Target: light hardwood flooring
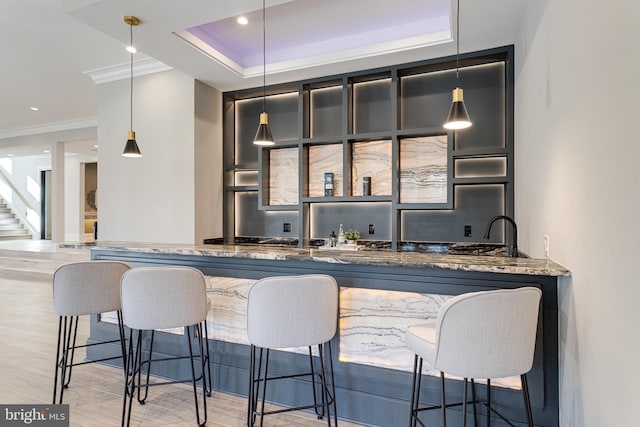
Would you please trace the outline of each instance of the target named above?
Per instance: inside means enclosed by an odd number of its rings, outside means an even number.
[[[51,404],[57,334],[57,315],[53,312],[51,282],[4,279],[0,278],[0,404]],[[96,364],[74,368],[72,382],[65,392],[64,401],[70,405],[70,425],[76,427],[99,427],[120,425],[122,405],[123,375],[119,369]],[[171,385],[152,388],[146,405],[134,404],[131,426],[196,426],[192,392],[188,385]],[[246,398],[215,392],[208,400],[208,426],[245,426]],[[289,413],[265,417],[265,426],[326,426],[326,421],[317,420],[314,415],[297,411]],[[79,333],[85,340],[88,334],[88,318],[80,324]],[[340,426],[353,427],[358,425],[340,421]]]

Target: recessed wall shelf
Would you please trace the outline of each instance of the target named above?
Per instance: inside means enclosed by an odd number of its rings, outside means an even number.
[[[261,104],[261,91],[255,89],[224,93],[225,241],[233,242],[236,237],[278,237],[297,238],[301,247],[311,240],[325,238],[342,223],[345,229],[358,229],[366,240],[368,224],[375,224],[375,240],[389,240],[394,251],[400,241],[471,242],[472,237],[463,235],[465,225],[481,230],[494,215],[513,215],[513,46],[489,50],[465,54],[460,56],[460,78],[464,83],[466,104],[475,125],[463,131],[446,131],[442,126],[450,105],[450,93],[455,84],[455,56],[268,87],[266,101],[276,146],[257,149],[251,142]],[[333,190],[325,193],[325,174],[332,174]],[[283,222],[292,223],[291,232],[282,233]],[[505,235],[496,233],[490,242],[500,243]],[[365,193],[364,177],[371,180]],[[250,228],[237,221],[252,222]]]

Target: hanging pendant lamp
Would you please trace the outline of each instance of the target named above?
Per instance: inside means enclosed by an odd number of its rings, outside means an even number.
[[[463,99],[463,90],[459,86],[459,43],[460,13],[459,0],[457,1],[456,48],[457,46],[456,56],[456,79],[457,85],[452,94],[452,103],[447,120],[444,125],[444,128],[453,130],[460,129],[464,129],[470,127],[472,124]]]
[[[125,157],[141,157],[142,155],[136,141],[135,133],[133,130],[133,56],[135,52],[135,48],[133,46],[133,26],[136,26],[140,24],[140,20],[134,16],[124,16],[124,22],[130,26],[130,44],[127,48],[127,51],[130,52],[130,129],[128,135],[128,139],[121,155]]]
[[[265,0],[263,0],[262,20],[263,28],[263,98],[262,96],[263,111],[260,115],[260,123],[254,139],[254,144],[261,146],[274,145],[275,143],[269,127],[268,117],[265,106],[266,102],[266,52],[265,7]]]

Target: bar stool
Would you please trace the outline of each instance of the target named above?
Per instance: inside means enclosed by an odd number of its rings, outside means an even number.
[[[122,425],[130,425],[133,399],[136,390],[139,403],[144,404],[151,386],[192,382],[197,424],[203,427],[207,421],[206,395],[209,391],[206,383],[205,352],[203,329],[208,309],[205,277],[199,270],[188,267],[142,267],[130,270],[123,275],[121,286],[122,309],[124,324],[130,328],[129,339],[129,348],[127,356],[128,376],[125,386],[122,415]],[[166,329],[183,327],[190,356],[162,357],[153,358],[153,338],[155,329]],[[173,381],[149,382],[151,363],[174,361],[189,358],[191,378]],[[143,336],[148,331],[152,332],[148,360],[142,360],[143,346]],[[197,380],[201,380],[202,392],[202,415],[199,406],[197,387]],[[199,353],[194,355],[193,346],[194,339],[198,346]],[[199,360],[200,374],[196,374],[195,360]],[[143,370],[147,379],[142,381]],[[144,398],[140,391],[144,389]]]
[[[337,417],[331,343],[331,339],[336,335],[338,315],[338,285],[332,277],[325,275],[304,275],[263,278],[254,283],[248,292],[247,321],[247,334],[251,345],[247,421],[247,426],[252,426],[259,414],[262,427],[264,415],[306,409],[314,409],[319,419],[326,415],[327,425],[331,427],[331,408],[333,408],[334,423],[337,427]],[[313,392],[313,404],[270,411],[264,409],[267,382],[300,377],[310,378]],[[280,349],[294,347],[308,347],[310,362],[310,372],[276,376],[268,376],[268,369],[270,349]],[[320,368],[315,367],[311,348],[317,344]],[[328,386],[325,358],[325,351],[328,347],[329,373],[331,380],[331,391]],[[318,402],[316,391],[316,377],[320,383],[320,402]],[[259,412],[257,406],[261,394],[261,406]],[[260,352],[256,358],[257,348]],[[266,353],[263,359],[263,349]],[[261,369],[264,362],[264,371]]]
[[[130,266],[122,262],[112,261],[92,261],[65,264],[57,268],[53,276],[53,301],[54,309],[59,318],[59,322],[53,394],[52,404],[56,404],[58,386],[60,386],[59,403],[63,402],[64,391],[70,384],[73,366],[76,366],[118,359],[125,361],[124,334],[121,311],[120,290],[120,280],[125,271],[129,270]],[[117,311],[119,338],[80,345],[76,343],[79,316],[90,315],[96,315],[112,311]],[[88,361],[74,362],[75,350],[79,349],[103,345],[110,345],[118,342],[120,354],[115,356]]]
[[[420,411],[442,408],[442,425],[446,427],[446,408],[462,405],[463,426],[466,426],[468,379],[471,379],[473,397],[474,421],[477,425],[475,389],[474,378],[487,378],[487,399],[484,403],[487,407],[487,426],[492,412],[510,425],[514,426],[491,406],[490,392],[491,378],[501,378],[520,375],[528,427],[533,427],[532,413],[526,375],[532,368],[533,363],[541,290],[532,286],[517,289],[476,292],[459,295],[450,299],[440,308],[436,321],[412,326],[407,329],[405,343],[415,353],[409,427],[424,425],[418,418]],[[423,360],[440,372],[441,390],[441,404],[436,406],[419,407],[421,375]],[[464,378],[463,399],[461,403],[445,403],[444,373]]]

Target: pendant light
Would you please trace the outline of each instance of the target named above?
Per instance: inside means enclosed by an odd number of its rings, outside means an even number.
[[[136,50],[133,46],[133,26],[136,26],[140,24],[140,20],[134,16],[125,16],[124,21],[130,28],[130,44],[127,48],[127,51],[130,52],[130,129],[128,135],[128,139],[122,154],[125,157],[142,157],[141,153],[136,141],[135,134],[133,130],[133,56]]]
[[[452,94],[452,103],[446,123],[444,124],[444,128],[453,130],[460,129],[464,129],[469,127],[473,124],[471,122],[463,100],[463,90],[459,86],[459,40],[460,18],[460,1],[458,0],[457,3],[456,44],[457,49],[456,54],[456,79],[457,85]]]
[[[263,111],[260,115],[260,123],[253,142],[255,145],[266,146],[275,144],[270,130],[265,106],[266,102],[266,40],[265,17],[265,0],[263,0],[262,20],[263,28],[263,98],[262,96]]]

